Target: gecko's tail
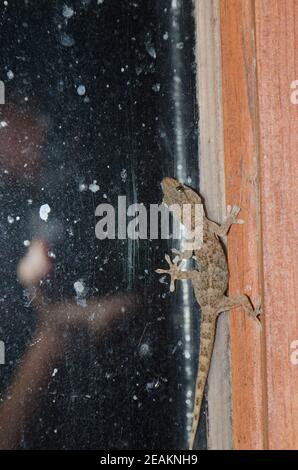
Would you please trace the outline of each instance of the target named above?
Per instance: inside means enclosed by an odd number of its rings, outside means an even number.
[[[189,450],[193,450],[194,443],[199,422],[201,409],[204,393],[206,383],[210,366],[215,337],[216,319],[212,317],[212,321],[207,321],[203,314],[202,316],[200,338],[199,359],[198,370],[195,393],[195,397],[193,419],[189,445]]]

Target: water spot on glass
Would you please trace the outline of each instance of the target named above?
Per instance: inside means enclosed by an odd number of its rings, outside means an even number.
[[[77,89],[77,92],[79,96],[84,96],[86,93],[86,87],[83,85],[79,85]]]
[[[180,42],[176,44],[176,48],[180,50],[182,50],[184,47],[184,43],[182,42]]]
[[[146,50],[151,57],[155,59],[156,59],[157,56],[156,51],[154,45],[150,42],[152,41],[147,41],[145,44]]]
[[[94,180],[92,184],[89,185],[89,190],[94,193],[96,193],[100,189],[99,185],[98,185],[96,180]]]
[[[60,80],[57,85],[57,89],[59,92],[63,92],[64,88],[64,82],[61,80]]]
[[[85,288],[83,283],[81,282],[83,281],[77,281],[74,283],[74,287],[77,294],[80,295],[84,292]]]
[[[125,183],[127,179],[127,171],[126,169],[122,169],[121,174],[121,180]]]
[[[159,92],[160,90],[160,83],[157,83],[152,86],[152,90],[155,92]]]
[[[80,280],[75,281],[73,285],[74,288],[76,293],[76,300],[77,304],[83,307],[86,307],[87,305],[86,298],[87,290],[84,282],[82,279],[78,279]]]
[[[81,183],[79,186],[79,191],[82,192],[86,191],[88,189],[88,185],[84,183]]]
[[[72,17],[74,14],[74,10],[70,7],[68,5],[64,5],[63,8],[63,12],[62,12],[64,17],[68,19]]]
[[[39,211],[39,215],[40,217],[43,221],[47,222],[49,213],[51,212],[51,209],[49,205],[48,204],[44,204],[40,207]]]
[[[140,356],[145,357],[149,356],[153,353],[152,352],[150,345],[146,343],[142,343],[140,346],[139,351]]]
[[[52,251],[48,251],[48,257],[51,258],[55,259],[56,257],[55,253]]]
[[[12,70],[10,70],[7,72],[7,76],[9,80],[12,80],[14,78],[14,74]]]
[[[156,390],[159,389],[161,384],[160,383],[159,379],[155,379],[151,381],[146,383],[145,387],[147,392],[151,392]]]
[[[159,282],[163,284],[167,284],[167,277],[165,276],[161,276],[159,280]]]
[[[62,46],[67,47],[71,47],[75,45],[75,41],[73,37],[72,36],[67,34],[67,33],[64,32],[61,34],[60,41],[62,45]]]

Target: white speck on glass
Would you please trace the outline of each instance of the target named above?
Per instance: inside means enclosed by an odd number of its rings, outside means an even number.
[[[121,180],[125,183],[127,179],[127,171],[126,169],[122,169],[121,174]]]
[[[82,307],[86,307],[87,305],[86,296],[87,290],[83,281],[84,280],[79,280],[74,283],[74,287],[76,294],[76,303]]]
[[[12,80],[14,78],[14,74],[12,70],[10,70],[7,72],[7,76],[9,80]]]
[[[157,83],[153,85],[152,88],[153,91],[158,92],[160,91],[160,83]]]
[[[146,45],[146,49],[148,53],[152,58],[156,59],[157,56],[156,51],[154,47],[151,43],[147,43]]]
[[[74,15],[74,10],[70,7],[66,5],[64,5],[63,8],[63,15],[64,17],[69,19],[70,18]]]
[[[86,191],[88,188],[87,184],[83,183],[82,182],[79,186],[79,191],[82,192]]]
[[[141,356],[150,356],[151,354],[151,350],[150,346],[146,343],[142,343],[140,347],[139,352]]]
[[[48,216],[51,211],[51,209],[49,205],[47,204],[45,204],[41,206],[39,210],[39,215],[42,220],[46,221],[48,220]]]
[[[94,180],[92,184],[89,185],[89,190],[94,193],[96,193],[100,189],[99,185],[98,185],[96,180]]]
[[[85,287],[82,281],[80,280],[79,280],[74,283],[74,288],[76,292],[77,295],[82,295],[85,289]]]
[[[86,87],[83,85],[79,85],[77,89],[77,91],[78,95],[83,96],[86,94]]]
[[[61,34],[61,39],[60,37],[61,44],[65,47],[72,47],[75,43],[75,41],[73,37],[69,35],[64,32],[64,33]]]

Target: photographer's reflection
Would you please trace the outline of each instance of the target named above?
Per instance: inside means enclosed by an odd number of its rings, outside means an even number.
[[[101,361],[105,364],[105,345],[102,340],[104,333],[108,332],[109,339],[114,333],[118,342],[119,323],[130,317],[130,313],[136,311],[138,302],[135,296],[123,293],[109,292],[107,276],[96,279],[98,248],[92,227],[94,221],[93,208],[93,193],[85,194],[84,204],[76,177],[67,179],[67,191],[61,182],[68,171],[73,173],[74,158],[70,167],[61,169],[61,160],[55,133],[53,138],[55,142],[50,156],[46,157],[49,148],[48,135],[51,124],[46,117],[31,108],[25,111],[13,105],[8,105],[1,109],[0,192],[1,240],[0,263],[1,293],[0,300],[0,331],[7,344],[7,362],[1,371],[0,436],[0,449],[68,446],[54,432],[59,423],[72,431],[72,437],[80,434],[79,425],[67,423],[67,415],[73,396],[73,375],[79,372],[75,385],[80,391],[79,414],[89,413],[90,423],[87,445],[95,446],[104,434],[103,426],[94,436],[91,421],[102,405],[98,403],[101,386],[94,378],[95,373],[100,377]],[[55,210],[56,215],[47,224],[37,216],[40,205],[45,198]],[[90,282],[90,288],[82,300],[80,293],[82,286],[78,279],[85,275]],[[95,399],[86,406],[84,388],[90,386]],[[65,377],[53,386],[57,369],[64,371]],[[93,354],[91,370],[87,370],[86,357],[92,349]],[[43,433],[39,433],[39,424],[43,419],[47,428]],[[52,393],[59,395],[59,405],[52,398]],[[78,233],[73,235],[71,224],[78,228]],[[53,248],[58,253],[56,261],[52,255]],[[30,239],[31,243],[24,256],[24,246],[29,244]],[[80,216],[75,210],[79,200]],[[53,434],[47,436],[53,422]],[[82,223],[74,225],[81,217]],[[55,163],[50,159],[55,154]],[[113,272],[109,268],[109,278]]]
[[[97,333],[99,340],[101,334],[111,328],[121,315],[128,311],[132,312],[136,308],[137,302],[131,295],[120,294],[96,299],[90,299],[85,307],[74,302],[70,302],[63,304],[48,304],[44,302],[42,292],[42,281],[49,274],[53,267],[52,261],[48,256],[48,249],[45,242],[36,239],[31,245],[26,256],[20,261],[18,269],[18,277],[25,288],[29,290],[38,317],[36,332],[24,356],[12,382],[9,386],[6,399],[0,409],[0,449],[14,449],[18,447],[23,431],[31,420],[35,420],[35,411],[42,402],[42,398],[46,392],[53,369],[59,366],[59,361],[64,353],[64,335],[67,330],[74,330],[82,328],[90,329]]]

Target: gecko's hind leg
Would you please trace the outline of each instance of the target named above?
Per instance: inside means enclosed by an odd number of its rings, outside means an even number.
[[[250,300],[247,296],[243,294],[233,296],[229,297],[228,296],[224,296],[220,299],[215,307],[217,314],[234,309],[235,308],[242,306],[247,314],[256,321],[260,324],[260,320],[259,317],[261,313],[261,306],[259,302],[255,309]]]

